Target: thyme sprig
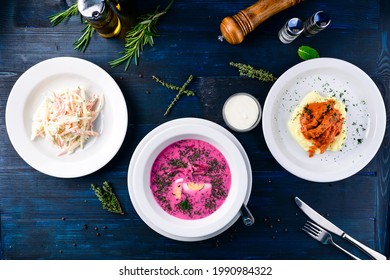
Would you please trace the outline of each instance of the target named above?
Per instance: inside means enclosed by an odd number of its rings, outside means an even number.
[[[237,67],[241,76],[246,76],[250,78],[254,78],[264,82],[273,82],[277,80],[277,78],[271,73],[263,69],[256,69],[250,65],[241,63],[230,62],[229,65],[232,66]]]
[[[183,94],[185,94],[188,96],[195,96],[195,92],[192,91],[185,88],[189,85],[188,84],[193,80],[193,75],[190,75],[184,84],[180,87],[174,85],[170,83],[168,83],[155,76],[151,76],[154,80],[162,85],[167,88],[178,92],[177,94],[166,110],[164,114],[165,117],[170,111]]]
[[[161,12],[159,12],[157,7],[156,12],[143,15],[139,17],[140,22],[139,22],[127,32],[125,39],[125,44],[124,51],[120,52],[124,55],[110,62],[109,63],[111,67],[116,67],[126,62],[124,70],[125,71],[127,70],[133,58],[136,65],[138,65],[138,60],[140,56],[140,53],[144,50],[144,46],[149,45],[152,47],[154,46],[154,37],[159,36],[156,27],[158,19],[168,11],[173,4],[174,0],[171,0],[167,7]]]
[[[168,83],[155,76],[152,76],[152,77],[155,81],[159,83],[163,86],[174,91],[180,91],[181,89],[181,87],[174,85],[170,83]],[[186,94],[188,96],[194,96],[195,94],[196,93],[191,90],[185,89],[183,90],[183,94]],[[190,78],[193,79],[193,78],[194,77]],[[187,82],[187,84],[186,87],[188,84]]]
[[[78,6],[78,2],[77,1],[72,5],[68,8],[68,9],[49,16],[49,20],[53,27],[54,26],[55,26],[62,22],[71,17],[79,14]]]
[[[102,204],[103,209],[105,209],[109,211],[114,213],[118,213],[123,215],[124,213],[118,200],[110,185],[109,185],[107,181],[104,181],[102,187],[98,187],[93,184],[91,184],[91,188],[95,193],[95,194],[99,200]]]

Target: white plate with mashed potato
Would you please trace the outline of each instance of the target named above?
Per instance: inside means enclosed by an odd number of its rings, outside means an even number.
[[[271,89],[264,104],[262,125],[266,143],[275,159],[287,170],[298,177],[311,181],[320,182],[330,182],[345,179],[355,174],[365,167],[376,154],[382,142],[386,126],[386,113],[383,99],[379,90],[370,77],[363,70],[348,62],[333,58],[317,58],[297,64],[280,76]],[[300,117],[307,108],[308,102],[319,102],[331,99],[337,104],[338,112],[346,110],[339,115],[342,121],[342,130],[325,151],[318,150],[313,154],[308,153],[309,147],[313,140],[300,135],[300,121],[293,124],[292,120]]]
[[[122,92],[112,77],[100,67],[86,60],[70,57],[59,57],[43,61],[33,66],[20,76],[11,90],[7,103],[6,112],[6,125],[8,134],[12,144],[16,151],[26,163],[38,171],[51,176],[63,178],[71,178],[80,177],[92,173],[107,164],[116,154],[123,142],[127,129],[127,107]],[[73,135],[64,136],[69,130],[72,134],[82,130],[83,141],[72,142]],[[56,121],[64,126],[47,125],[49,121],[54,124],[55,116],[61,115],[64,119]],[[80,88],[84,89],[78,93],[70,95],[64,94]],[[73,126],[69,125],[75,117],[79,126]],[[73,99],[78,95],[82,103]],[[61,107],[63,103],[71,104],[66,107]],[[81,125],[81,123],[89,121],[89,125]],[[42,122],[35,122],[36,118],[40,120],[46,119]],[[70,143],[70,147],[66,146],[66,141]],[[53,140],[53,135],[60,136]],[[85,114],[88,110],[89,119]],[[50,114],[46,114],[48,110]]]

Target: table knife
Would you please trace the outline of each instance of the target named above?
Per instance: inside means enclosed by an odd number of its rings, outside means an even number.
[[[297,197],[295,197],[295,201],[299,208],[311,219],[319,225],[329,231],[347,240],[353,244],[372,258],[379,260],[386,260],[386,257],[361,243],[350,236],[343,231],[335,225],[329,221],[313,209]]]

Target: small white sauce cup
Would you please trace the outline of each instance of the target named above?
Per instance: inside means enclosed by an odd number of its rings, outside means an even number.
[[[239,132],[246,132],[251,130],[257,126],[260,121],[262,112],[261,106],[257,99],[253,96],[247,93],[236,93],[229,97],[225,102],[222,111],[223,118],[227,126],[233,130]]]

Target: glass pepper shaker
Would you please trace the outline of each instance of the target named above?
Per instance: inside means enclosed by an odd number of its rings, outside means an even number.
[[[304,22],[304,29],[303,34],[307,37],[311,37],[315,35],[324,29],[330,24],[331,20],[330,15],[327,13],[323,11],[318,11],[309,18]]]

